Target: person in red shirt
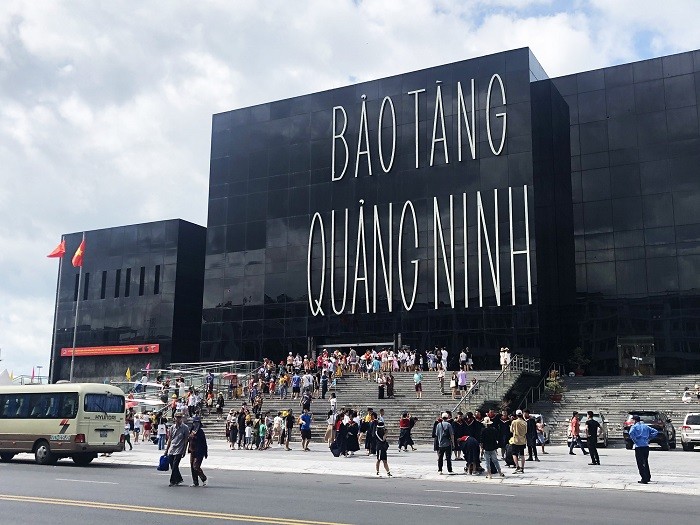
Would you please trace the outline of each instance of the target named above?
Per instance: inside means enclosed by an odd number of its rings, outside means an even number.
[[[571,437],[571,441],[569,451],[569,455],[576,455],[573,451],[574,446],[579,446],[585,456],[589,454],[586,450],[580,437],[580,421],[578,417],[578,412],[574,410],[572,417],[570,421],[569,429],[569,433]]]

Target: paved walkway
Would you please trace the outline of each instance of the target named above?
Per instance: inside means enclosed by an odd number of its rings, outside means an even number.
[[[578,449],[575,456],[570,456],[566,446],[547,446],[548,455],[540,455],[541,462],[526,462],[525,474],[517,474],[500,462],[507,477],[489,480],[482,476],[471,476],[463,472],[464,462],[454,462],[454,475],[438,475],[437,470],[436,455],[428,445],[419,445],[416,452],[398,452],[394,443],[389,450],[389,464],[393,475],[397,477],[426,480],[439,480],[448,483],[463,483],[548,486],[625,490],[700,495],[700,451],[686,452],[679,449],[665,452],[652,446],[650,456],[652,484],[640,485],[633,452],[620,448],[599,449],[602,466],[588,466],[589,456],[583,456]],[[204,470],[221,469],[231,470],[354,476],[375,476],[374,457],[367,457],[362,451],[349,458],[335,458],[323,443],[312,443],[310,452],[301,452],[299,443],[294,443],[292,452],[276,446],[266,451],[246,450],[230,450],[224,441],[209,441],[209,457],[203,463]],[[94,462],[156,466],[160,453],[155,445],[139,442],[132,451],[113,454],[110,458],[99,457]],[[386,475],[380,467],[380,475]]]

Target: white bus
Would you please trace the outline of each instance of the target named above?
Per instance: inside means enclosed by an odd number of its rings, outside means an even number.
[[[71,457],[77,465],[87,465],[100,453],[108,453],[124,450],[125,399],[123,391],[114,386],[88,383],[64,383],[66,384],[0,386],[0,460],[8,462],[18,453],[34,453],[36,463],[44,465],[55,464],[60,458]]]

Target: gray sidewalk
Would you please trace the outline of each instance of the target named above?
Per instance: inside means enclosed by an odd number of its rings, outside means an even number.
[[[453,465],[454,475],[438,475],[436,455],[429,444],[418,445],[416,452],[398,452],[394,442],[389,451],[389,465],[394,476],[403,478],[440,481],[447,483],[463,483],[550,486],[628,490],[679,494],[700,495],[700,452],[684,452],[679,449],[665,452],[653,447],[650,454],[652,481],[649,485],[640,485],[633,451],[620,448],[599,449],[602,466],[588,466],[589,456],[584,456],[577,448],[575,456],[570,456],[566,446],[549,446],[547,455],[540,455],[541,462],[526,462],[525,473],[517,475],[501,461],[501,467],[507,477],[489,480],[482,476],[471,476],[463,472],[464,461],[456,461]],[[361,451],[353,457],[334,458],[324,443],[312,443],[310,452],[301,452],[299,443],[293,443],[294,450],[288,451],[276,446],[264,451],[250,450],[230,450],[226,442],[215,440],[209,442],[209,457],[203,463],[204,470],[220,469],[231,470],[354,476],[375,476],[375,459]],[[138,443],[133,450],[97,458],[96,463],[144,465],[156,468],[160,454],[156,446],[149,443]],[[380,467],[380,475],[385,476],[384,470]]]

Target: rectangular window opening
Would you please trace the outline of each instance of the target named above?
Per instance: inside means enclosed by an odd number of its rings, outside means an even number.
[[[124,296],[129,298],[130,294],[131,276],[131,268],[127,268],[126,270],[125,281],[125,289]]]
[[[154,295],[158,295],[160,292],[160,265],[156,265],[155,269],[154,284]]]
[[[139,296],[143,296],[144,295],[145,275],[145,267],[140,267],[139,288]]]
[[[84,283],[83,290],[83,296],[82,298],[84,301],[88,299],[89,289],[90,275],[89,273],[85,273]]]
[[[75,277],[74,294],[73,298],[73,302],[75,302],[78,300],[79,286],[79,274],[76,274]]]
[[[117,269],[116,272],[115,278],[114,297],[117,298],[120,296],[121,278],[121,269]]]
[[[107,275],[107,271],[103,271],[102,274],[100,296],[101,299],[105,299],[106,293]]]

